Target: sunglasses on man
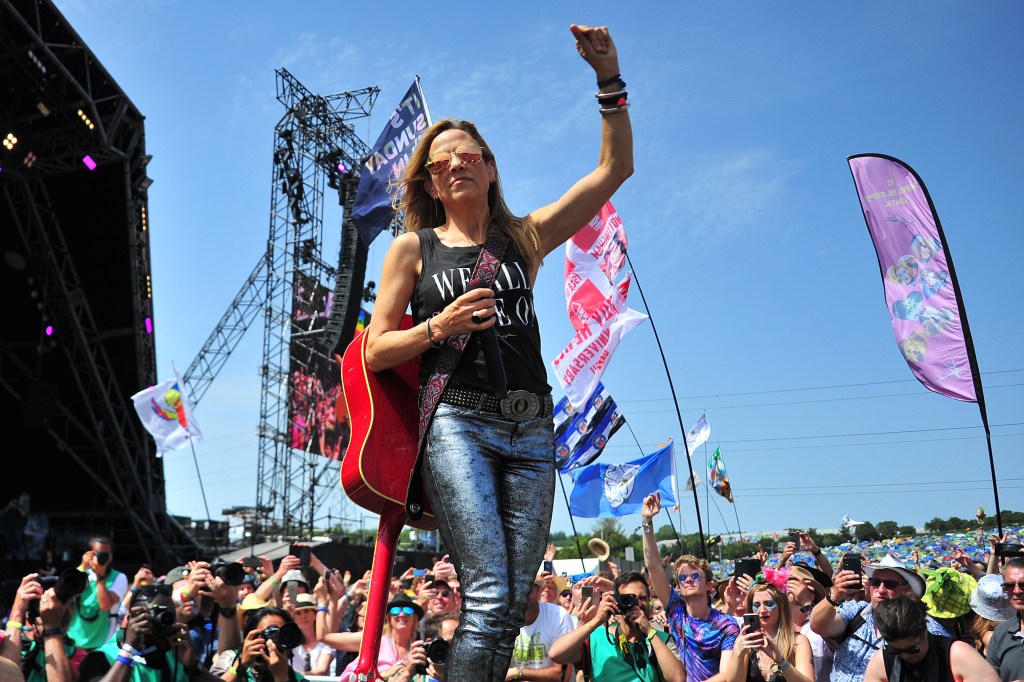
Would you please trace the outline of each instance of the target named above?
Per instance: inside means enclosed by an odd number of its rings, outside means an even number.
[[[886,589],[891,591],[900,586],[906,586],[908,582],[899,580],[891,580],[889,579],[885,580],[876,578],[872,578],[868,581],[871,587],[876,588],[884,585]]]

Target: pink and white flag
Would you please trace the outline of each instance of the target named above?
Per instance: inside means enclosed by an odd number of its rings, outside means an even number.
[[[588,398],[593,392],[603,376],[612,355],[624,335],[649,317],[644,314],[628,308],[626,302],[631,276],[627,276],[614,290],[601,306],[588,313],[588,318],[567,346],[552,363],[558,380],[569,402],[578,410],[582,409]]]
[[[565,289],[569,318],[577,332],[591,319],[595,311],[604,305],[612,294],[615,280],[626,261],[627,240],[622,221],[610,200],[591,221],[566,242]]]

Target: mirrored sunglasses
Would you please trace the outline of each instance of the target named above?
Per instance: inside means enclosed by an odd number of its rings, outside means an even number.
[[[394,606],[389,611],[390,616],[398,616],[400,615],[411,616],[416,612],[413,608],[408,606],[402,607]]]
[[[452,155],[457,156],[464,164],[474,165],[482,161],[483,155],[481,147],[474,143],[463,143],[453,148],[436,152],[430,155],[426,163],[426,168],[431,175],[439,175],[447,171],[450,166]]]
[[[701,579],[703,574],[699,571],[695,571],[690,573],[682,573],[678,574],[677,578],[680,583],[683,583],[688,581],[694,583],[699,583]]]

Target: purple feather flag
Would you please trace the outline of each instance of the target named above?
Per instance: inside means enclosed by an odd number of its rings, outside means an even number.
[[[897,159],[882,155],[868,154],[849,157],[849,163],[869,232],[875,246],[883,282],[884,293],[898,347],[918,380],[930,390],[956,400],[978,402],[978,373],[965,313],[938,217],[926,188],[917,173]]]

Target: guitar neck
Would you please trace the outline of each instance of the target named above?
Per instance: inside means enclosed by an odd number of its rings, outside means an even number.
[[[390,591],[391,576],[394,568],[399,537],[407,517],[403,506],[393,504],[381,511],[378,535],[374,552],[363,633],[357,663],[354,671],[357,682],[368,682],[381,679],[377,667],[381,638]]]

